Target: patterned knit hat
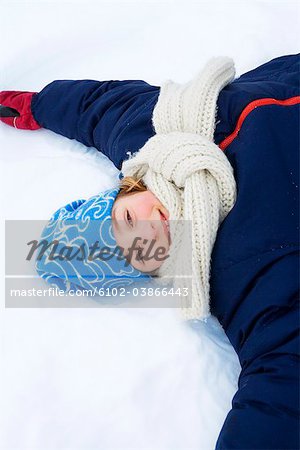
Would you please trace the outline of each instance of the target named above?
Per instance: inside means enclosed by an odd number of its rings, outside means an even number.
[[[37,273],[50,284],[66,292],[71,290],[86,289],[101,294],[107,289],[129,286],[136,282],[152,280],[150,276],[136,269],[127,262],[115,240],[112,229],[112,211],[113,205],[120,188],[115,188],[96,195],[87,200],[79,200],[68,204],[55,212],[44,229],[40,239],[40,250],[44,244],[45,251],[37,255],[36,266]]]

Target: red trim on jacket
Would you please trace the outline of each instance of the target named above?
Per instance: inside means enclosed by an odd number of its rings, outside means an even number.
[[[224,151],[232,142],[237,136],[247,115],[253,111],[256,108],[260,106],[271,105],[275,104],[278,105],[290,106],[295,104],[300,103],[300,96],[296,96],[285,100],[277,100],[273,98],[264,98],[256,100],[251,102],[245,107],[240,115],[236,126],[234,131],[222,141],[219,145],[220,149]]]

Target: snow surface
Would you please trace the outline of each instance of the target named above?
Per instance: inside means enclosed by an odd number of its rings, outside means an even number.
[[[211,317],[207,324],[196,321],[188,325],[181,322],[178,310],[139,308],[102,308],[4,309],[4,219],[46,219],[59,207],[72,200],[88,197],[115,185],[118,173],[112,163],[95,150],[47,131],[29,132],[17,130],[0,124],[1,196],[1,230],[2,236],[0,334],[1,338],[0,379],[0,449],[64,449],[213,450],[236,389],[240,367],[237,357],[217,320]],[[229,2],[153,1],[74,1],[0,1],[1,27],[1,62],[0,89],[38,91],[54,79],[142,79],[159,86],[167,78],[181,83],[193,77],[210,56],[227,55],[234,58],[238,75],[280,55],[299,52],[299,5],[290,1],[234,1]]]

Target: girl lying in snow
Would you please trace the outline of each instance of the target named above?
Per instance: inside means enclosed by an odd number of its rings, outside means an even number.
[[[298,380],[299,332],[298,328],[299,212],[299,54],[276,58],[235,79],[233,61],[228,58],[213,58],[192,81],[182,85],[169,81],[157,88],[141,80],[109,81],[53,81],[39,93],[8,91],[0,92],[3,121],[17,128],[26,129],[46,128],[96,148],[110,158],[121,171],[120,186],[85,200],[74,201],[54,213],[42,237],[58,239],[63,243],[90,246],[96,235],[100,243],[105,243],[109,256],[118,245],[123,249],[123,257],[112,256],[108,261],[90,261],[87,257],[80,261],[50,261],[47,253],[37,264],[38,273],[48,281],[66,289],[74,284],[83,287],[119,286],[156,276],[161,279],[184,273],[189,266],[192,276],[191,302],[185,304],[186,318],[206,319],[211,313],[218,318],[237,353],[241,364],[239,387],[216,444],[216,449],[295,449],[299,447],[299,384]],[[149,242],[154,244],[153,252],[164,248],[163,258],[144,258]],[[192,221],[190,242],[184,238],[184,221]],[[174,284],[184,288],[188,286],[187,278],[174,277]],[[133,244],[136,237],[140,238],[136,249]]]

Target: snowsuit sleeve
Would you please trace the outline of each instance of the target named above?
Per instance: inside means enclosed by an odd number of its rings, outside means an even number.
[[[151,112],[156,104],[160,88],[149,84],[141,80],[106,81],[84,80],[56,80],[49,84],[40,92],[34,95],[31,105],[33,115],[39,125],[71,139],[75,139],[87,146],[93,146],[104,154],[120,169],[124,159],[128,158],[127,152],[133,153],[141,148],[150,136],[154,135],[151,119]]]
[[[236,331],[239,337],[233,342],[238,352],[242,368],[238,382],[238,390],[232,400],[232,407],[225,420],[216,445],[216,450],[247,449],[288,449],[293,450],[299,448],[299,325],[299,256],[297,246],[292,246],[270,252],[243,262],[239,266],[225,272],[230,284],[235,280],[237,297],[242,299],[242,303],[235,313],[231,312],[230,330],[232,334]],[[239,274],[240,280],[236,281]]]

